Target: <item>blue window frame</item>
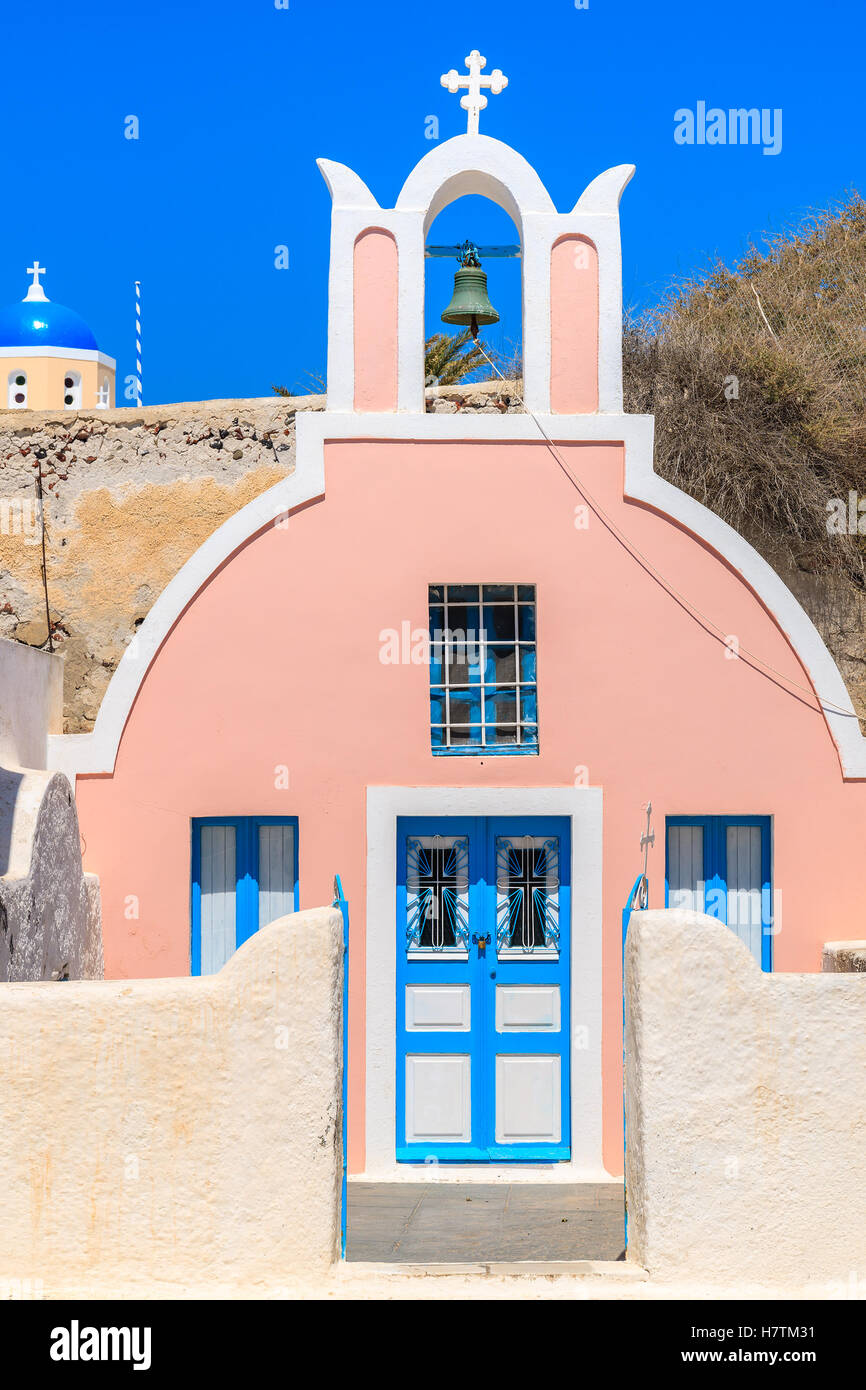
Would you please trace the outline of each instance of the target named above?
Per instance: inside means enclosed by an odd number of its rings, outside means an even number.
[[[771,819],[767,816],[728,816],[670,816],[666,818],[666,859],[665,902],[667,907],[684,907],[698,910],[727,924],[750,950],[763,971],[773,970],[774,911],[771,856]]]
[[[192,821],[191,967],[192,975],[214,974],[255,931],[298,907],[298,819],[263,816],[233,817],[199,817]]]
[[[434,584],[429,586],[431,744],[433,755],[538,755],[536,616],[536,590],[533,584],[502,583]]]

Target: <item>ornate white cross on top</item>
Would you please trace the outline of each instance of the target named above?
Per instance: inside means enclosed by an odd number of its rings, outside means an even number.
[[[489,88],[492,94],[500,94],[508,84],[508,79],[498,67],[488,76],[480,75],[487,61],[478,50],[474,50],[464,61],[470,75],[459,75],[455,68],[441,76],[441,85],[454,94],[462,88],[467,88],[467,94],[461,97],[460,104],[468,114],[467,134],[476,136],[479,132],[479,121],[480,113],[489,103],[481,88]]]
[[[33,280],[28,290],[26,297],[27,300],[37,300],[42,301],[46,299],[45,293],[38,276],[46,273],[45,268],[40,266],[37,259],[33,265],[27,269],[27,274],[33,276]]]

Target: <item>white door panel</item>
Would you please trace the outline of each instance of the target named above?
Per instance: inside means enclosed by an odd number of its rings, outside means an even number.
[[[560,1057],[556,1055],[525,1055],[503,1054],[496,1058],[496,1112],[495,1127],[497,1144],[522,1143],[559,1143],[561,1138],[561,1110]]]
[[[406,985],[406,1028],[408,1032],[423,1031],[469,1031],[471,1026],[471,987],[467,985]]]
[[[499,985],[496,992],[495,1026],[497,1032],[559,1032],[561,1025],[561,1004],[559,987],[555,985],[534,986],[524,985]]]
[[[455,1143],[469,1141],[471,1134],[471,1068],[469,1056],[460,1054],[410,1055],[406,1056],[406,1142]]]

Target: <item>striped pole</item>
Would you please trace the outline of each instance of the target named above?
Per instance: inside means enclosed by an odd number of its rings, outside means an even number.
[[[140,281],[135,281],[135,321],[136,343],[136,373],[137,405],[140,409],[143,405],[141,349],[141,294]]]

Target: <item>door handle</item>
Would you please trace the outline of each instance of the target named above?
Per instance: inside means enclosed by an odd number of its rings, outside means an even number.
[[[473,934],[471,939],[473,944],[478,945],[478,954],[482,957],[485,955],[486,947],[491,941],[491,937],[488,932],[486,935]]]

